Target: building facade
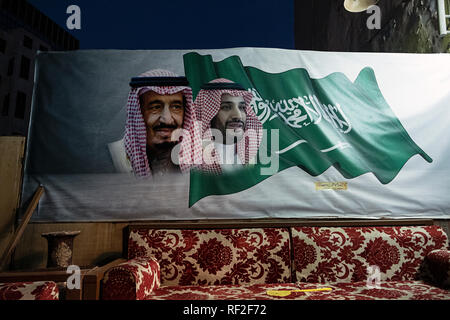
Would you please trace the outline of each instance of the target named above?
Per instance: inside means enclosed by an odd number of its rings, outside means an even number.
[[[26,137],[28,130],[34,82],[34,61],[38,51],[56,51],[77,50],[79,46],[79,41],[45,15],[30,4],[25,0],[0,0],[0,135],[4,136],[17,135]]]
[[[376,12],[371,10],[367,12],[354,13],[346,11],[343,6],[344,0],[294,0],[295,21],[294,28],[295,48],[301,50],[337,51],[352,52],[390,52],[413,53],[450,53],[450,35],[441,36],[439,28],[438,5],[437,0],[380,0],[377,4],[380,10],[380,28],[369,29],[367,25],[368,19]],[[450,0],[444,0],[446,14],[450,14]],[[450,19],[447,19],[447,25],[450,25]]]

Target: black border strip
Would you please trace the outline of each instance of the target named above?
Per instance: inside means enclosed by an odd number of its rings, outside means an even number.
[[[130,86],[133,88],[143,87],[150,86],[189,86],[189,83],[186,77],[136,77],[131,79]]]

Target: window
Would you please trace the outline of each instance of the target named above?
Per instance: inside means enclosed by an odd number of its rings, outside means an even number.
[[[29,25],[31,26],[33,21],[33,9],[30,4],[26,3],[25,5],[26,7],[25,12],[26,10],[25,22]]]
[[[27,57],[22,56],[21,62],[20,77],[26,80],[28,80],[29,79],[30,65],[31,62],[30,59],[26,58]]]
[[[9,0],[4,0],[2,4],[2,9],[7,9],[9,5],[10,0],[9,2]]]
[[[76,44],[75,39],[73,38],[71,38],[70,45],[70,50],[75,50]]]
[[[63,46],[64,50],[67,50],[69,42],[68,35],[68,33],[64,32],[64,34],[63,38],[64,38],[63,42]]]
[[[15,117],[19,119],[23,119],[25,118],[26,100],[26,94],[22,92],[19,91],[17,94],[16,106],[15,113]]]
[[[55,24],[52,31],[52,35],[51,39],[53,43],[56,43],[57,41],[58,30],[58,26],[56,25]]]
[[[5,53],[6,51],[6,40],[5,40],[1,38],[0,39],[0,51],[1,53]]]
[[[449,31],[450,25],[450,0],[438,0],[438,7],[439,25],[440,35],[443,36],[450,34],[450,29]]]
[[[22,21],[25,20],[25,6],[26,2],[24,1],[17,1],[18,3],[18,13],[17,15]]]
[[[2,111],[2,116],[7,117],[9,113],[9,107],[10,99],[10,95],[8,94],[4,97]]]
[[[33,40],[29,37],[25,35],[24,38],[23,43],[24,47],[31,49],[33,48]]]
[[[52,38],[53,29],[55,24],[52,20],[49,20],[46,28],[46,33],[47,39],[51,40]]]
[[[7,76],[12,76],[14,72],[14,58],[11,58],[8,65]]]
[[[17,5],[19,5],[18,1],[13,1],[11,7],[10,7],[13,14],[17,16],[18,14],[19,6]]]
[[[35,12],[34,15],[33,23],[33,27],[34,29],[38,29],[40,24],[40,21],[42,17],[42,14],[39,12]]]
[[[60,31],[58,41],[59,46],[62,47],[64,46],[64,39],[65,31],[62,29],[60,29]]]
[[[39,29],[40,33],[45,34],[46,25],[47,21],[47,17],[43,15],[42,15],[40,19],[40,25]]]

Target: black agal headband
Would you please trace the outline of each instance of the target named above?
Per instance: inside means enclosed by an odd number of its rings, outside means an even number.
[[[152,86],[189,86],[189,83],[186,77],[135,77],[131,79],[130,86],[133,88]]]
[[[233,90],[237,90],[246,91],[246,89],[244,87],[237,83],[222,83],[219,82],[215,83],[207,83],[201,86],[201,89],[206,90],[226,90],[224,89]]]

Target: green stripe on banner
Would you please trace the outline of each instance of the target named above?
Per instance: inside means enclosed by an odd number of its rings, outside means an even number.
[[[393,180],[407,161],[416,154],[420,154],[427,162],[432,162],[431,158],[412,140],[383,97],[377,83],[374,71],[369,67],[362,69],[354,84],[342,73],[333,73],[322,79],[312,79],[306,69],[298,68],[275,74],[265,72],[253,67],[244,67],[238,56],[233,56],[215,63],[210,55],[203,56],[196,53],[189,53],[184,56],[185,74],[189,81],[195,98],[203,84],[218,78],[225,78],[238,83],[254,94],[252,105],[253,109],[266,130],[260,149],[267,150],[268,157],[277,152],[279,156],[279,166],[275,173],[291,167],[297,166],[313,176],[320,175],[333,165],[345,178],[350,179],[371,171],[381,183],[386,184]],[[256,164],[243,167],[230,173],[225,172],[220,175],[212,175],[193,170],[191,173],[189,203],[190,207],[205,196],[231,194],[250,188],[271,175],[261,175],[261,168],[266,170],[271,166],[258,155]],[[272,145],[272,129],[277,129],[279,133],[279,144],[275,149]]]

